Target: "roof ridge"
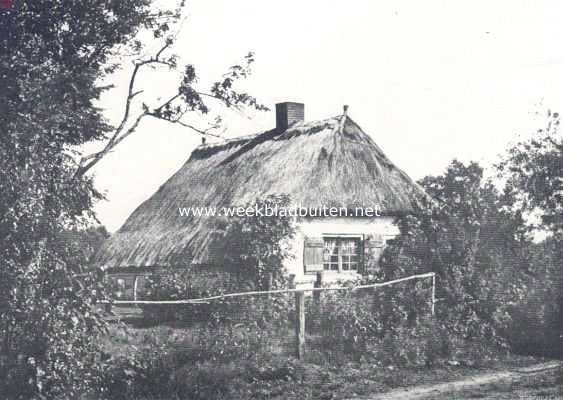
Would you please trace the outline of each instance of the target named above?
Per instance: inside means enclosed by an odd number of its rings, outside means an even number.
[[[277,128],[273,128],[273,129],[262,131],[252,134],[245,135],[231,138],[220,138],[224,140],[222,142],[208,143],[198,145],[195,150],[207,150],[212,149],[239,142],[248,142],[253,140],[264,134],[271,132]],[[279,133],[282,134],[288,132],[290,132],[296,128],[298,128],[300,124],[320,124],[320,123],[335,119],[341,119],[343,115],[336,115],[336,116],[327,118],[310,121],[300,121],[296,124],[290,126],[284,131]]]
[[[199,149],[209,149],[217,146],[221,146],[232,143],[240,141],[249,141],[262,134],[267,131],[263,131],[265,132],[260,132],[253,134],[245,135],[232,138],[220,138],[224,140],[222,141],[224,142],[207,143],[198,145],[196,148]]]
[[[348,118],[346,109],[345,107],[343,114],[340,115],[338,127],[339,132],[337,132],[341,134],[344,132],[344,128]]]

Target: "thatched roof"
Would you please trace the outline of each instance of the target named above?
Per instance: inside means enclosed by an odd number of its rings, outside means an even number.
[[[130,266],[161,266],[208,262],[214,238],[208,217],[179,216],[178,207],[217,207],[245,205],[270,194],[288,194],[294,204],[312,208],[326,206],[355,208],[380,205],[384,213],[393,214],[416,210],[419,197],[426,196],[423,190],[390,161],[370,137],[350,118],[344,115],[320,121],[295,123],[283,132],[274,130],[217,144],[202,145],[195,149],[186,163],[155,194],[136,209],[121,228],[105,244],[97,255],[98,262],[109,267]]]

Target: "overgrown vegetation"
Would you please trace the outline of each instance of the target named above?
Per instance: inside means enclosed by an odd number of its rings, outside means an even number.
[[[520,214],[512,212],[512,198],[505,193],[499,193],[491,182],[484,181],[482,169],[474,163],[467,165],[454,161],[443,176],[425,178],[421,183],[436,203],[429,205],[426,212],[416,216],[407,216],[399,220],[401,235],[387,250],[382,261],[381,275],[386,279],[423,272],[432,271],[437,274],[437,296],[446,306],[437,308],[437,319],[450,333],[464,340],[477,341],[503,347],[507,346],[506,335],[510,325],[510,311],[524,296],[525,286],[523,281],[530,268],[526,251],[531,242],[525,234],[525,227]],[[406,313],[415,319],[418,314],[407,308]]]
[[[516,339],[524,350],[530,352],[539,349],[547,353],[561,353],[561,334],[563,326],[563,315],[561,307],[563,303],[563,294],[561,290],[563,281],[562,256],[561,248],[563,229],[563,140],[560,130],[560,113],[548,111],[545,124],[530,138],[522,141],[509,148],[506,155],[497,167],[499,177],[506,183],[506,190],[515,200],[516,207],[526,216],[529,231],[547,238],[541,242],[528,247],[530,264],[529,274],[526,284],[526,296],[515,310],[516,322],[514,329],[520,330],[527,339],[520,337]]]
[[[519,197],[509,185],[500,190],[489,180],[483,179],[483,170],[475,162],[467,165],[454,161],[443,176],[425,178],[420,182],[434,200],[426,213],[399,219],[401,236],[386,250],[381,265],[381,276],[387,279],[419,272],[434,271],[437,275],[437,296],[439,300],[436,317],[449,334],[462,340],[489,344],[498,349],[510,349],[514,351],[528,351],[533,346],[538,352],[551,347],[551,353],[560,346],[557,327],[560,316],[557,291],[560,273],[556,266],[554,243],[549,241],[539,245],[533,242],[532,230],[526,221]],[[403,310],[414,318],[412,309]],[[386,302],[393,303],[393,298],[387,298]],[[408,297],[407,292],[400,295]]]
[[[283,263],[292,256],[289,248],[291,240],[295,233],[295,226],[290,216],[270,216],[258,217],[246,215],[241,217],[231,218],[221,218],[216,221],[216,229],[222,237],[223,248],[221,252],[224,256],[222,263],[230,274],[234,276],[241,282],[248,282],[256,290],[267,290],[284,287],[287,282],[287,273]],[[256,199],[255,203],[246,205],[251,208],[255,206],[261,209],[268,207],[272,209],[288,207],[291,199],[286,195],[270,195],[263,199]]]
[[[103,293],[100,276],[96,271],[77,279],[83,261],[78,250],[59,238],[67,229],[80,230],[91,223],[93,203],[101,197],[89,177],[76,178],[75,148],[90,141],[101,140],[110,128],[98,109],[92,105],[104,89],[98,84],[113,48],[130,42],[140,28],[161,26],[160,16],[153,14],[148,1],[127,1],[95,7],[86,2],[50,1],[14,1],[11,9],[0,11],[0,175],[0,285],[0,398],[40,398],[75,399],[99,384],[99,338],[106,325],[92,307]]]
[[[294,234],[294,224],[290,217],[273,217],[256,218],[248,216],[240,216],[227,219],[218,217],[213,223],[215,227],[214,234],[220,237],[222,248],[220,253],[225,255],[221,266],[194,266],[177,271],[173,271],[162,274],[154,274],[148,278],[146,289],[140,296],[148,300],[171,300],[194,299],[244,291],[268,290],[286,287],[287,279],[284,263],[291,255],[289,247]],[[244,306],[246,297],[238,301],[214,301],[206,304],[162,305],[146,305],[142,307],[145,318],[154,322],[177,320],[185,323],[224,320]],[[271,207],[283,207],[289,204],[288,196],[271,195],[262,200],[258,199],[247,207],[263,207],[267,205]]]
[[[354,294],[350,292],[323,296],[318,308],[308,299],[307,351],[303,360],[294,358],[293,295],[276,295],[268,299],[263,297],[247,298],[229,318],[190,325],[172,324],[143,329],[113,327],[111,340],[107,345],[107,351],[113,355],[107,360],[104,378],[107,389],[104,394],[111,399],[166,399],[171,398],[206,399],[253,398],[260,399],[345,398],[415,383],[428,382],[437,377],[449,379],[463,373],[470,373],[472,369],[493,365],[496,359],[506,363],[510,359],[480,345],[456,340],[428,317],[419,321],[419,325],[410,327],[406,324],[386,329],[371,312],[376,304],[369,304],[373,293]],[[428,309],[428,302],[421,307]]]
[[[556,331],[559,321],[559,307],[552,298],[557,291],[555,286],[546,285],[546,279],[556,280],[553,240],[539,245],[533,243],[516,197],[510,190],[500,190],[483,177],[483,170],[476,163],[464,164],[454,161],[443,176],[425,178],[420,183],[432,197],[423,213],[401,217],[398,221],[402,234],[388,245],[374,275],[354,284],[389,280],[414,274],[432,271],[437,274],[437,292],[436,315],[431,315],[431,285],[429,280],[413,281],[375,290],[324,292],[317,302],[313,296],[307,298],[307,351],[305,361],[289,361],[294,351],[294,304],[292,295],[232,299],[204,305],[192,305],[182,318],[198,316],[197,307],[205,311],[182,331],[189,334],[189,343],[173,345],[172,354],[184,354],[185,358],[175,358],[168,367],[181,375],[183,382],[190,382],[191,390],[174,380],[177,374],[166,377],[159,387],[171,389],[165,394],[152,394],[148,397],[182,396],[217,399],[240,395],[239,390],[248,390],[248,396],[268,398],[283,395],[275,389],[286,382],[297,382],[309,373],[321,379],[315,368],[321,368],[329,377],[332,369],[368,368],[375,374],[378,368],[443,368],[451,365],[475,367],[507,357],[510,351],[525,351],[532,346],[536,351],[558,345]],[[168,297],[203,296],[211,293],[194,291],[189,286],[173,289],[179,282],[194,284],[197,278],[193,275],[191,279],[169,281],[160,287],[171,291]],[[261,281],[250,280],[257,272],[249,269],[245,289],[261,287]],[[263,235],[256,235],[245,249],[255,250]],[[259,265],[258,258],[245,257],[246,266]],[[237,221],[236,233],[255,232],[251,228],[241,229],[241,221]],[[241,281],[234,279],[229,291],[241,290]],[[141,368],[136,374],[150,380],[150,373]],[[271,263],[269,268],[281,268],[282,263]],[[139,391],[124,398],[134,398],[144,392]],[[150,362],[164,362],[160,355]],[[290,390],[282,394],[290,398],[294,393]],[[218,377],[214,385],[205,382]],[[131,383],[130,388],[147,387]],[[243,371],[236,371],[235,365],[242,366]],[[547,334],[535,334],[538,328]],[[278,240],[285,235],[271,235]],[[274,380],[266,385],[262,379]],[[238,385],[229,385],[234,379]]]
[[[76,399],[99,386],[100,359],[99,342],[106,326],[94,305],[103,297],[105,288],[98,270],[83,271],[90,251],[77,247],[67,236],[68,231],[83,232],[94,224],[93,204],[102,197],[87,172],[128,136],[134,133],[142,119],[150,117],[173,123],[183,124],[199,134],[209,134],[209,129],[199,129],[182,123],[182,117],[190,113],[207,114],[212,108],[205,99],[211,99],[221,106],[263,108],[253,97],[234,88],[237,80],[248,76],[253,57],[249,54],[242,65],[234,65],[216,82],[210,83],[209,91],[196,86],[197,74],[194,65],[179,66],[172,49],[184,1],[157,4],[150,0],[129,0],[106,2],[51,0],[17,0],[3,5],[0,13],[0,216],[0,398]],[[134,61],[130,89],[124,100],[123,118],[116,127],[110,125],[96,104],[103,92],[112,87],[105,81],[128,59]],[[141,101],[143,71],[150,67],[180,68],[183,72],[176,90],[162,103],[146,97]],[[139,41],[140,31],[160,42],[160,50],[152,56],[145,53],[155,43]],[[83,154],[83,144],[98,142],[103,150],[92,154]]]

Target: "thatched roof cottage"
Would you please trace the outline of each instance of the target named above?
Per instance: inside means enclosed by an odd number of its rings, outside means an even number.
[[[296,103],[281,103],[276,106],[276,127],[272,130],[219,143],[203,144],[194,150],[184,166],[158,189],[156,193],[137,208],[118,231],[108,240],[98,254],[97,261],[117,271],[137,271],[141,268],[165,267],[220,262],[220,255],[214,253],[213,236],[208,217],[200,216],[179,217],[178,207],[227,207],[244,205],[271,194],[288,194],[294,204],[309,208],[336,207],[352,210],[361,207],[379,207],[376,212],[379,216],[344,216],[300,219],[298,223],[298,232],[294,247],[295,257],[288,265],[288,271],[303,280],[321,270],[329,276],[355,276],[367,268],[363,264],[366,252],[380,253],[386,240],[399,234],[393,220],[397,214],[415,212],[425,194],[423,189],[392,163],[374,141],[347,115],[346,106],[342,115],[318,121],[304,121],[304,104]]]

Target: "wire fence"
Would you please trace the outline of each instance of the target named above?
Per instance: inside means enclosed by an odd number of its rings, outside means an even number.
[[[305,292],[312,292],[314,298],[318,298],[321,292],[334,291],[355,291],[369,289],[375,289],[414,280],[431,279],[431,313],[433,316],[435,312],[436,294],[436,274],[432,272],[419,274],[388,281],[362,285],[350,286],[338,286],[314,287],[292,288],[262,291],[248,291],[224,294],[199,298],[176,300],[112,300],[101,302],[110,306],[113,305],[189,305],[206,304],[227,299],[243,297],[295,293],[295,316],[294,321],[295,343],[295,356],[300,359],[303,358],[305,351]]]

